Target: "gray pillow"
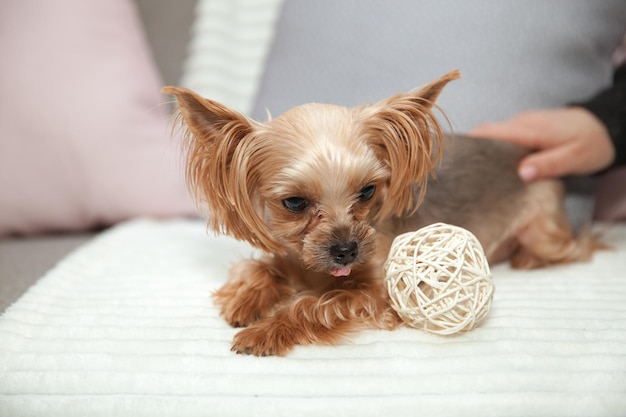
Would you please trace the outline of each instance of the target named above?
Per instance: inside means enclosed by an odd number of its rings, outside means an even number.
[[[286,0],[278,24],[275,40],[271,49],[252,115],[259,120],[265,119],[267,108],[275,117],[292,106],[312,101],[351,105],[375,101],[395,93],[412,89],[453,69],[460,68],[463,79],[449,85],[438,102],[448,116],[455,131],[464,132],[482,122],[506,119],[522,109],[551,107],[586,98],[611,81],[610,54],[618,45],[626,28],[626,0],[558,0],[526,2],[517,0],[481,0],[446,2],[434,0],[397,0],[384,2],[375,0]]]

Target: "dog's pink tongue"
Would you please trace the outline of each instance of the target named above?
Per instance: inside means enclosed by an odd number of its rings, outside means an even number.
[[[334,277],[348,276],[351,272],[351,268],[346,266],[344,267],[331,269],[330,271],[331,275],[336,276]]]

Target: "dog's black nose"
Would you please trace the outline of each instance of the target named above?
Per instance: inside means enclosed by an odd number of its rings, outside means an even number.
[[[338,264],[343,265],[347,265],[355,260],[358,254],[358,246],[357,242],[351,241],[353,242],[342,242],[334,245],[330,247],[330,253],[333,258]]]

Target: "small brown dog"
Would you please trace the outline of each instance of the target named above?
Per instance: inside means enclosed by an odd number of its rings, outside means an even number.
[[[162,90],[177,97],[181,119],[187,127],[186,151],[188,184],[200,204],[208,209],[210,229],[247,241],[267,254],[264,258],[243,261],[232,268],[228,281],[214,296],[223,316],[232,326],[247,327],[234,337],[233,351],[257,355],[284,355],[297,344],[334,343],[348,333],[366,327],[392,329],[402,323],[390,306],[383,282],[383,265],[394,236],[439,221],[467,228],[479,238],[491,263],[509,259],[516,268],[530,268],[589,259],[597,243],[588,233],[575,238],[563,208],[561,184],[557,181],[520,182],[515,167],[526,151],[506,143],[444,136],[431,108],[446,83],[460,77],[456,70],[414,92],[393,96],[375,104],[350,109],[326,104],[308,104],[291,109],[268,123],[258,123],[235,111],[183,88],[167,87]]]

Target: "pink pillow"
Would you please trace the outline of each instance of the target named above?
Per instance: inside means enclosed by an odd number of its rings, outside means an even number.
[[[0,89],[0,234],[79,230],[110,224],[136,216],[188,216],[195,212],[183,186],[177,141],[170,140],[169,111],[159,91],[161,82],[153,61],[133,2],[128,0],[87,1],[83,0],[31,0],[27,1],[0,1],[0,60],[2,64]]]
[[[599,220],[608,221],[622,221],[626,220],[626,167],[619,167],[606,173],[600,180],[596,190],[596,201],[595,218]]]

